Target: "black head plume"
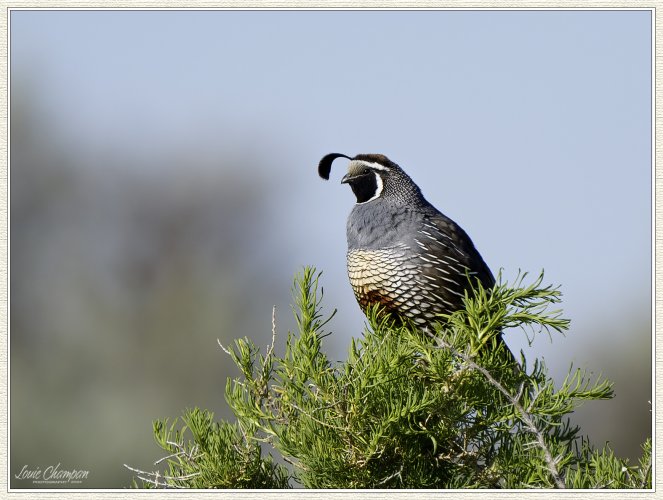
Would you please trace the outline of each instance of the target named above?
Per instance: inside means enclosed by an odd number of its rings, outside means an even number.
[[[320,161],[318,167],[318,173],[323,179],[328,180],[330,175],[331,167],[334,160],[340,157],[346,158],[352,160],[352,158],[346,155],[338,153],[331,153],[324,156]]]

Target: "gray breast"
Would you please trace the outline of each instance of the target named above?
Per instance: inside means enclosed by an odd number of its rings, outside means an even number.
[[[384,249],[410,243],[417,227],[421,222],[421,215],[404,207],[395,205],[382,199],[377,199],[364,204],[356,204],[348,217],[347,226],[347,233],[348,249]]]

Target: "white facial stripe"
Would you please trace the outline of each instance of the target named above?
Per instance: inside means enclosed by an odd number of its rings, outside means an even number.
[[[364,204],[372,201],[376,199],[381,195],[383,188],[383,182],[381,177],[378,173],[374,173],[376,180],[376,191],[373,197],[372,197],[364,202],[358,203],[355,204]]]

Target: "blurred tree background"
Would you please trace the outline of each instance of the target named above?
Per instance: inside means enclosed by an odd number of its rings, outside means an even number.
[[[223,395],[226,377],[237,373],[217,343],[248,335],[260,346],[270,341],[272,304],[277,306],[277,328],[282,342],[293,323],[289,309],[292,276],[308,263],[324,271],[325,305],[341,310],[332,323],[333,359],[344,359],[350,337],[361,333],[364,321],[346,279],[344,223],[354,198],[348,190],[316,179],[316,162],[326,152],[383,152],[402,165],[423,188],[428,199],[466,228],[495,273],[502,266],[509,278],[520,268],[535,273],[545,267],[547,281],[563,285],[565,316],[572,320],[569,336],[552,344],[542,339],[529,347],[519,331],[505,336],[513,350],[525,349],[529,359],[544,355],[553,374],[565,375],[571,362],[615,381],[616,399],[584,406],[576,420],[597,443],[610,441],[618,455],[638,457],[640,444],[651,432],[651,151],[649,57],[647,14],[584,15],[501,13],[313,12],[12,12],[10,157],[10,470],[12,487],[34,487],[12,477],[25,465],[91,470],[84,487],[123,488],[133,476],[121,464],[146,465],[160,456],[150,431],[153,419],[178,416],[185,407],[199,406],[229,418]],[[538,67],[523,50],[534,50],[546,63]],[[329,67],[346,68],[339,76],[329,75]],[[575,74],[573,85],[565,86],[567,74]],[[497,40],[486,52],[485,39]],[[489,77],[490,87],[475,85]],[[530,79],[525,89],[513,84]]]
[[[163,151],[153,160],[163,162],[158,176],[143,176],[140,165],[118,171],[118,164],[130,164],[137,159],[116,154],[94,153],[85,160],[59,143],[53,124],[45,123],[20,87],[12,94],[11,288],[12,463],[63,464],[92,471],[88,486],[123,487],[130,477],[122,468],[122,461],[151,460],[154,450],[149,423],[157,416],[177,413],[184,406],[202,405],[224,414],[223,388],[229,361],[217,346],[217,337],[226,342],[240,333],[260,338],[270,329],[271,303],[280,296],[287,300],[293,267],[274,272],[274,265],[285,260],[281,248],[256,245],[270,220],[264,216],[270,203],[268,175],[242,175],[242,169],[219,168],[219,163],[246,166],[259,173],[262,159],[244,149],[222,150],[208,163],[191,151]],[[95,161],[96,169],[86,169],[83,161]]]

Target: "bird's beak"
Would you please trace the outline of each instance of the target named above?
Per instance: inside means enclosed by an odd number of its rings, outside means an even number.
[[[346,173],[341,180],[342,185],[343,184],[349,184],[353,181],[360,178],[365,177],[370,174],[366,173]]]

